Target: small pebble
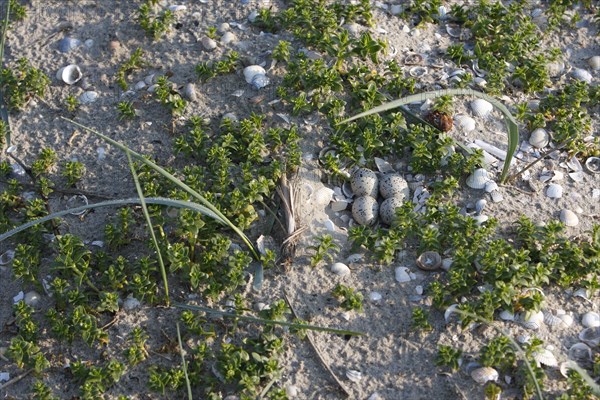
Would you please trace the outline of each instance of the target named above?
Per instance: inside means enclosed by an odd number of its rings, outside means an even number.
[[[217,46],[217,42],[212,39],[208,37],[204,37],[201,39],[201,43],[205,50],[209,51],[214,50]]]
[[[185,87],[183,93],[186,98],[190,101],[194,102],[197,101],[197,96],[194,84],[192,83],[187,83]]]
[[[141,304],[139,300],[130,295],[126,299],[123,304],[123,309],[129,311],[134,309],[140,307]]]
[[[221,38],[221,43],[226,44],[228,44],[234,42],[236,38],[234,34],[231,32],[226,32]]]

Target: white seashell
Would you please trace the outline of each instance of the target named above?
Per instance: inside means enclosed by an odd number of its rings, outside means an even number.
[[[544,320],[544,316],[543,312],[539,311],[535,312],[536,311],[529,311],[524,314],[520,314],[519,318],[525,328],[535,330],[539,329],[542,324]]]
[[[398,4],[394,4],[390,6],[390,13],[393,15],[398,15],[402,13],[403,9],[402,5]]]
[[[568,176],[576,182],[582,182],[584,178],[584,175],[582,171],[579,171],[575,172],[570,172]]]
[[[225,32],[221,37],[220,41],[224,44],[228,44],[233,42],[236,40],[236,36],[231,32]]]
[[[133,89],[138,91],[143,89],[147,86],[145,82],[143,81],[139,81],[134,85]]]
[[[477,117],[484,118],[488,116],[491,112],[493,109],[493,105],[489,102],[483,99],[476,99],[470,103],[471,108],[473,112]]]
[[[558,362],[555,356],[550,350],[546,349],[540,349],[540,350],[533,352],[532,356],[535,361],[539,364],[549,367],[553,368],[558,367]]]
[[[24,296],[24,302],[28,305],[34,307],[35,307],[40,303],[41,299],[40,295],[37,292],[33,291],[28,291]]]
[[[354,201],[352,208],[352,214],[354,219],[358,224],[363,225],[370,225],[374,223],[377,219],[379,208],[377,201],[374,197],[368,196],[361,196]]]
[[[513,321],[515,320],[515,316],[514,313],[508,310],[503,310],[499,313],[499,317],[503,320],[506,321]]]
[[[499,378],[499,374],[494,368],[488,367],[480,367],[471,371],[470,374],[473,380],[480,384],[484,384],[489,381],[495,381]]]
[[[409,69],[409,75],[415,78],[424,76],[425,75],[428,73],[428,69],[426,67],[420,66],[414,66]]]
[[[376,303],[382,300],[382,295],[378,292],[374,291],[369,293],[369,300]]]
[[[335,232],[336,230],[336,228],[334,223],[331,219],[327,218],[323,223],[323,224],[327,230],[331,232]]]
[[[398,197],[390,197],[382,202],[379,208],[379,216],[384,224],[392,225],[396,214],[395,213],[397,208],[402,206],[403,202],[403,199]]]
[[[451,258],[445,258],[442,260],[442,264],[441,269],[447,271],[451,268],[453,261],[453,259]]]
[[[592,311],[588,312],[583,315],[581,323],[585,328],[600,327],[600,315],[595,312]]]
[[[363,258],[363,255],[361,254],[356,253],[350,255],[346,258],[346,262],[351,264],[354,263],[360,262]]]
[[[458,115],[454,117],[454,122],[460,131],[467,133],[473,131],[476,127],[476,121],[472,118],[466,115]]]
[[[75,64],[71,64],[61,68],[56,75],[57,79],[61,80],[69,85],[73,85],[81,79],[83,75],[79,67]]]
[[[516,338],[517,342],[521,344],[529,344],[531,341],[531,336],[528,334],[519,334],[521,335],[517,335]]]
[[[487,182],[486,183],[484,189],[487,193],[490,193],[498,189],[498,186],[496,182],[494,181],[489,181]]]
[[[362,379],[362,375],[361,372],[354,370],[347,370],[346,375],[347,378],[353,382],[357,383]]]
[[[355,196],[359,197],[364,196],[370,196],[376,198],[379,190],[378,181],[377,175],[372,171],[368,169],[364,168],[360,168],[353,172],[350,181],[352,190]]]
[[[591,347],[597,347],[600,343],[600,329],[599,325],[594,327],[589,327],[581,331],[579,335],[579,339],[584,342]]]
[[[459,305],[457,304],[452,304],[446,309],[444,314],[445,322],[448,323],[449,323],[450,319],[454,313],[455,314],[457,313],[455,312],[459,309]]]
[[[546,69],[550,78],[554,78],[558,77],[563,73],[565,69],[565,65],[563,62],[557,61],[555,62],[551,62],[546,64]]]
[[[409,197],[410,191],[407,181],[401,176],[397,174],[387,174],[382,177],[379,183],[379,192],[386,200],[392,197],[396,197],[402,200]]]
[[[571,71],[571,76],[576,80],[585,82],[589,84],[591,83],[593,78],[591,74],[587,71],[583,69],[577,68],[576,68]]]
[[[332,264],[330,268],[331,272],[332,272],[339,276],[344,276],[350,274],[350,270],[348,266],[346,264],[339,262]]]
[[[202,45],[205,50],[210,51],[214,50],[217,46],[217,45],[216,41],[208,37],[202,37],[201,42]]]
[[[563,187],[557,184],[550,184],[547,189],[546,192],[546,196],[554,199],[561,198],[563,193]]]
[[[446,25],[446,30],[449,35],[450,36],[456,38],[460,38],[462,33],[462,29],[460,25],[451,23],[447,24]]]
[[[571,326],[573,324],[574,320],[572,315],[570,314],[558,314],[557,317],[561,319],[562,323],[567,327]]]
[[[24,292],[23,291],[19,291],[19,293],[15,296],[13,298],[13,303],[15,304],[22,300],[23,300],[24,296]]]
[[[531,132],[528,142],[533,146],[537,148],[543,148],[547,146],[549,142],[549,135],[547,131],[542,128],[538,128]]]
[[[564,324],[563,320],[559,316],[555,316],[555,315],[548,311],[544,313],[544,323],[549,326],[555,327],[559,326],[563,326]]]
[[[479,199],[475,204],[475,209],[477,214],[480,214],[483,210],[487,204],[487,201],[484,199]]]
[[[193,102],[197,101],[197,95],[195,87],[196,86],[192,83],[187,83],[184,88],[183,93],[185,97],[186,98],[190,101]]]
[[[434,251],[426,251],[419,256],[416,260],[416,265],[421,269],[427,271],[435,271],[441,267],[442,261],[440,254]]]
[[[266,71],[265,70],[262,66],[258,65],[251,65],[246,67],[243,71],[244,77],[247,83],[251,84],[256,75],[266,75]]]
[[[409,269],[406,267],[397,267],[395,270],[395,278],[397,282],[402,283],[406,282],[411,281],[411,276],[410,278]]]
[[[174,12],[183,11],[187,10],[187,7],[184,5],[171,5],[168,7],[170,11]]]
[[[600,173],[600,157],[588,157],[585,162],[585,166],[588,171],[596,174]]]
[[[484,189],[486,184],[489,180],[488,173],[485,169],[479,168],[474,171],[469,177],[467,177],[466,183],[470,188],[477,189]]]
[[[58,46],[59,51],[63,52],[64,53],[68,52],[76,48],[81,45],[81,41],[77,39],[69,37],[65,37],[59,41]]]
[[[395,172],[395,171],[391,164],[382,158],[374,157],[374,161],[376,165],[379,172],[383,174],[386,174]]]
[[[265,75],[264,75],[259,74],[255,75],[251,83],[251,85],[254,89],[258,90],[265,87],[270,84],[270,79]]]
[[[588,59],[588,64],[594,71],[600,70],[600,56],[596,55]]]
[[[135,298],[131,295],[129,295],[123,303],[123,309],[129,311],[134,309],[140,307],[141,303],[140,301]]]
[[[320,189],[313,193],[312,197],[315,206],[323,207],[329,204],[333,199],[334,192],[332,189],[325,187],[321,187]]]
[[[350,201],[346,200],[336,200],[332,202],[331,203],[331,210],[335,212],[345,211],[350,203]]]
[[[99,96],[97,92],[93,91],[86,91],[80,95],[79,98],[79,102],[82,104],[89,104],[93,103],[97,100]]]
[[[8,372],[0,372],[0,382],[10,381],[10,373]]]
[[[576,214],[572,211],[567,209],[562,209],[559,217],[561,222],[563,222],[566,226],[573,227],[578,225],[579,221],[579,220]]]
[[[580,343],[575,344],[569,348],[568,355],[568,359],[575,361],[592,361],[592,351],[590,347],[585,343]],[[580,336],[581,338],[581,333]]]
[[[418,284],[415,288],[415,291],[417,295],[422,295],[424,291],[423,286],[419,285]]]
[[[476,215],[474,216],[470,217],[476,221],[477,225],[480,225],[488,221],[489,217],[486,215]]]
[[[7,251],[1,254],[0,257],[0,266],[2,266],[10,264],[14,258],[15,254],[15,251],[11,250],[7,250]]]

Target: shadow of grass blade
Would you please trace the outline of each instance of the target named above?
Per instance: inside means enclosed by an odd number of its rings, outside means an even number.
[[[41,218],[28,222],[0,235],[0,242],[18,233],[38,224],[73,213],[78,213],[90,209],[113,206],[120,206],[130,204],[141,204],[140,198],[130,198],[126,199],[112,200],[78,207],[56,212]],[[203,206],[193,202],[163,198],[145,198],[145,202],[149,204],[156,204],[180,208],[186,208],[203,214],[210,217],[223,224],[226,223],[210,210]]]
[[[228,318],[238,319],[239,320],[264,324],[271,324],[289,327],[299,329],[306,329],[314,331],[325,332],[343,335],[360,336],[364,336],[365,334],[360,332],[323,327],[314,325],[293,323],[285,321],[279,321],[260,318],[240,315],[235,314],[204,307],[185,304],[175,304],[176,307],[193,311],[203,312]]]
[[[71,123],[83,129],[96,135],[111,144],[124,151],[129,151],[133,157],[150,167],[197,199],[200,203],[210,210],[222,220],[229,227],[236,233],[249,248],[256,260],[260,259],[257,250],[247,236],[211,203],[198,193],[164,169],[151,161],[145,158],[140,154],[130,149],[124,145],[88,127],[70,119],[61,116],[62,119]]]
[[[517,122],[508,109],[500,102],[491,96],[471,89],[445,89],[441,90],[421,93],[404,97],[381,105],[342,121],[339,123],[346,123],[369,115],[386,111],[412,103],[449,95],[454,96],[462,95],[479,97],[489,102],[503,114],[509,133],[507,155],[505,160],[500,178],[501,183],[505,182],[513,156],[516,150],[519,140],[519,135]]]

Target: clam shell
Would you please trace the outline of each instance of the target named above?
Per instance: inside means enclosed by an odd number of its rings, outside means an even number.
[[[347,370],[346,373],[346,377],[351,381],[356,383],[360,381],[362,379],[362,375],[361,372],[354,370]]]
[[[561,222],[563,222],[566,226],[573,227],[578,225],[579,221],[579,220],[576,214],[572,211],[567,209],[562,209],[564,210],[561,210],[559,218]]]
[[[326,187],[321,187],[320,189],[313,193],[312,198],[315,203],[316,206],[323,207],[327,205],[333,200],[334,190],[331,189]]]
[[[550,184],[546,190],[546,196],[554,199],[561,198],[563,193],[563,189],[561,185],[555,184]]]
[[[581,322],[583,326],[587,328],[591,328],[600,327],[600,315],[595,312],[591,311],[584,314]]]
[[[476,127],[476,121],[472,118],[466,115],[458,115],[454,117],[454,122],[460,131],[465,132],[469,132],[473,131]]]
[[[397,174],[388,174],[383,176],[379,182],[379,191],[382,196],[386,199],[393,197],[397,197],[401,200],[409,197],[410,193],[407,181],[401,176]]]
[[[439,253],[432,251],[426,251],[419,256],[416,260],[416,265],[421,269],[427,271],[433,271],[437,270],[441,267],[442,263],[442,259]]]
[[[395,172],[395,171],[391,164],[382,158],[374,157],[374,161],[377,167],[378,171],[384,174],[392,173]]]
[[[586,70],[578,68],[576,68],[571,71],[571,76],[576,80],[585,82],[589,84],[592,82],[593,76]]]
[[[406,267],[397,267],[395,270],[395,280],[400,283],[411,281],[411,277],[409,273],[409,269]]]
[[[343,276],[347,275],[351,272],[349,268],[346,264],[339,262],[335,262],[337,263],[332,264],[330,268],[331,272],[332,272],[339,276]]]
[[[568,359],[575,361],[592,361],[592,351],[588,344],[579,342],[575,344],[569,348],[568,355]],[[581,335],[580,333],[580,341],[581,339]]]
[[[466,183],[470,188],[477,189],[484,189],[487,183],[490,179],[486,170],[482,168],[478,168],[467,178]]]
[[[73,85],[81,79],[83,75],[79,67],[75,64],[71,64],[61,68],[56,75],[57,79],[61,80],[69,85]]]
[[[423,56],[417,53],[409,53],[404,59],[404,64],[407,65],[417,65],[422,63],[423,61]]]
[[[544,320],[544,316],[543,312],[539,311],[537,312],[533,311],[529,311],[519,316],[519,320],[523,323],[522,324],[525,328],[535,330],[539,329],[542,324]]]
[[[456,314],[456,312],[459,308],[459,305],[457,304],[452,304],[446,309],[444,314],[445,322],[448,324],[453,314]]]
[[[475,209],[477,214],[480,214],[483,210],[487,204],[487,201],[484,199],[479,199],[475,204]]]
[[[2,266],[10,264],[14,258],[15,254],[15,251],[13,250],[7,250],[7,251],[1,254],[0,257],[0,266]]]
[[[58,42],[58,48],[60,52],[66,53],[76,48],[81,45],[81,41],[77,39],[69,37],[65,37]]]
[[[236,39],[236,37],[234,33],[230,32],[227,32],[223,34],[220,40],[222,44],[228,44],[235,41]]]
[[[24,302],[28,305],[34,307],[36,307],[40,302],[41,301],[41,297],[37,292],[33,291],[28,291],[24,296]]]
[[[403,199],[398,197],[390,197],[382,202],[379,208],[379,215],[382,222],[388,225],[392,225],[395,217],[395,210],[403,204]]]
[[[492,181],[487,181],[489,182],[486,182],[484,189],[487,193],[490,193],[498,189],[498,186],[496,182]]]
[[[493,109],[493,105],[489,102],[483,99],[476,99],[470,103],[471,108],[473,112],[477,117],[484,118],[488,116],[491,112]]]
[[[350,181],[352,190],[355,196],[359,197],[368,195],[369,196],[376,198],[379,190],[378,181],[377,175],[372,171],[368,169],[364,168],[358,168],[352,175]]]
[[[560,314],[556,316],[560,319],[561,319],[562,323],[567,327],[571,326],[572,325],[574,321],[572,315],[568,314]]]
[[[426,67],[418,66],[413,66],[408,71],[410,76],[417,78],[417,77],[421,77],[427,74],[428,73],[428,69]]]
[[[595,347],[600,345],[600,326],[593,327],[589,327],[583,330],[579,334],[579,339],[586,344],[591,347]]]
[[[480,384],[484,384],[489,381],[495,381],[499,378],[499,374],[494,368],[488,367],[480,367],[471,371],[470,374],[473,380]]]
[[[550,350],[546,349],[540,349],[540,350],[533,352],[532,356],[535,361],[539,364],[549,367],[553,368],[558,367],[558,362],[555,356]]]
[[[185,85],[183,92],[184,96],[190,101],[193,102],[197,101],[197,95],[196,91],[195,86],[193,83],[189,83]]]
[[[600,56],[596,55],[588,59],[588,64],[594,71],[600,70]]]
[[[214,50],[217,46],[217,45],[216,41],[208,37],[202,37],[201,42],[202,45],[205,50],[209,51]]]
[[[379,302],[382,300],[382,296],[381,293],[374,291],[369,293],[369,300],[375,303]]]
[[[542,128],[538,128],[531,132],[529,139],[529,143],[533,146],[537,148],[543,148],[547,146],[549,142],[549,135],[547,131]]]
[[[246,67],[243,71],[244,77],[247,83],[251,84],[256,75],[266,75],[266,72],[264,68],[258,65],[251,65]]]
[[[354,219],[358,224],[363,225],[372,225],[377,219],[379,208],[379,206],[376,199],[370,196],[361,196],[354,201],[352,208],[352,214]]]
[[[89,104],[93,103],[98,99],[99,95],[97,92],[93,91],[86,91],[80,95],[78,99],[81,104]]]
[[[84,195],[74,195],[67,199],[66,204],[68,208],[75,208],[90,204],[86,196]],[[70,213],[71,215],[75,215],[79,216],[87,213],[89,211],[87,210],[81,210],[83,211],[79,211]]]
[[[476,221],[477,225],[480,225],[488,221],[489,217],[486,215],[476,215],[474,216],[470,217]]]
[[[544,312],[544,322],[546,325],[554,327],[559,326],[563,326],[565,325],[563,319],[558,316],[555,315],[548,311]]]
[[[600,157],[588,157],[585,162],[585,166],[588,171],[596,174],[600,173]]]

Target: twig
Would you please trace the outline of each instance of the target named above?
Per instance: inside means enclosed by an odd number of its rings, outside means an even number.
[[[351,397],[349,392],[342,383],[337,377],[333,371],[325,361],[321,354],[319,350],[312,339],[311,332],[306,332],[306,336],[309,343],[315,352],[322,365],[326,369],[337,384],[341,390],[345,393],[347,397]],[[293,316],[298,319],[298,316],[293,306],[286,293],[284,293],[283,296],[291,310]]]
[[[5,389],[9,386],[18,382],[35,370],[33,368],[28,370],[22,374],[6,382],[4,385],[0,386],[0,390],[4,390]]]
[[[118,315],[115,315],[113,319],[99,329],[104,330],[106,330],[116,323],[118,321],[119,317]]]

